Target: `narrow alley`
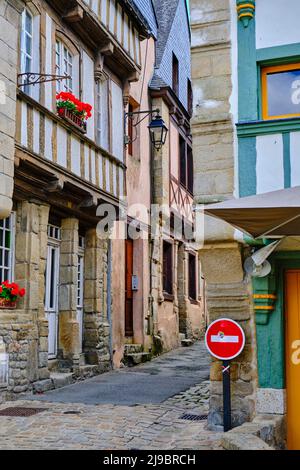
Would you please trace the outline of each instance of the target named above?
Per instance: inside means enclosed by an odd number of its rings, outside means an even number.
[[[159,357],[148,363],[131,368],[116,370],[91,379],[39,395],[26,395],[25,399],[0,405],[0,449],[63,449],[68,450],[73,449],[164,449],[168,450],[183,449],[218,449],[219,434],[205,430],[206,421],[205,417],[208,411],[209,383],[209,360],[203,342],[198,342],[189,348],[181,348]],[[2,411],[10,407],[40,408],[44,410],[30,417],[1,416]],[[202,416],[202,421],[183,419],[183,415]]]

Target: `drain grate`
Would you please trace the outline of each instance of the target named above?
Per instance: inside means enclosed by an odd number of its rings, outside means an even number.
[[[38,408],[18,407],[11,407],[0,410],[0,416],[24,417],[28,417],[32,416],[36,414],[47,410],[47,408]]]
[[[69,410],[71,411],[65,411],[64,414],[67,415],[77,415],[81,414],[81,411]]]
[[[187,420],[192,421],[202,421],[207,420],[208,416],[207,414],[205,415],[201,415],[187,414],[183,414],[179,419]]]

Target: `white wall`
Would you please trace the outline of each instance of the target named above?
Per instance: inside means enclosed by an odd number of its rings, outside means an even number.
[[[87,135],[90,139],[94,140],[95,136],[95,112],[94,105],[95,101],[94,94],[95,83],[94,78],[94,63],[92,59],[83,50],[82,59],[82,90],[83,88],[82,97],[83,101],[92,105],[93,107],[92,113],[92,117],[87,121]]]
[[[257,49],[296,43],[300,43],[300,29],[299,25],[300,15],[300,0],[256,0],[256,11],[255,15],[256,19],[256,45]]]
[[[123,120],[124,112],[123,97],[123,93],[122,88],[113,81],[111,83],[112,109],[112,152],[114,156],[123,162],[124,148],[124,125]]]
[[[257,194],[268,192],[284,188],[284,176],[283,153],[283,145],[282,134],[273,134],[271,135],[259,136],[256,140],[257,161],[256,166],[257,188]]]

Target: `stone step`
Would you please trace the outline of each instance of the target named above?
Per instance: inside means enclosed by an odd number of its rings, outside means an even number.
[[[137,353],[142,353],[143,351],[143,345],[139,344],[125,344],[124,349],[124,353],[125,355]]]
[[[141,353],[131,353],[124,356],[124,363],[130,367],[146,362],[151,360],[152,356],[151,353],[143,352],[139,352]]]
[[[194,344],[192,340],[188,339],[183,339],[185,340],[181,340],[181,345],[184,347],[188,347],[193,345]]]
[[[64,373],[54,372],[50,374],[50,377],[53,383],[55,389],[63,387],[71,384],[74,383],[73,373]]]
[[[37,393],[37,394],[46,392],[50,390],[54,389],[54,384],[50,377],[49,379],[41,380],[33,383],[33,393]]]
[[[101,372],[99,365],[84,365],[79,367],[79,370],[76,371],[76,379],[79,380],[85,379],[88,378],[93,377],[100,374]]]

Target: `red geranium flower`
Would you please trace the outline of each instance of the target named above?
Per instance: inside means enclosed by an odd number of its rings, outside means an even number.
[[[23,287],[22,289],[20,289],[19,293],[20,297],[24,297],[25,293],[26,295],[26,291]]]

